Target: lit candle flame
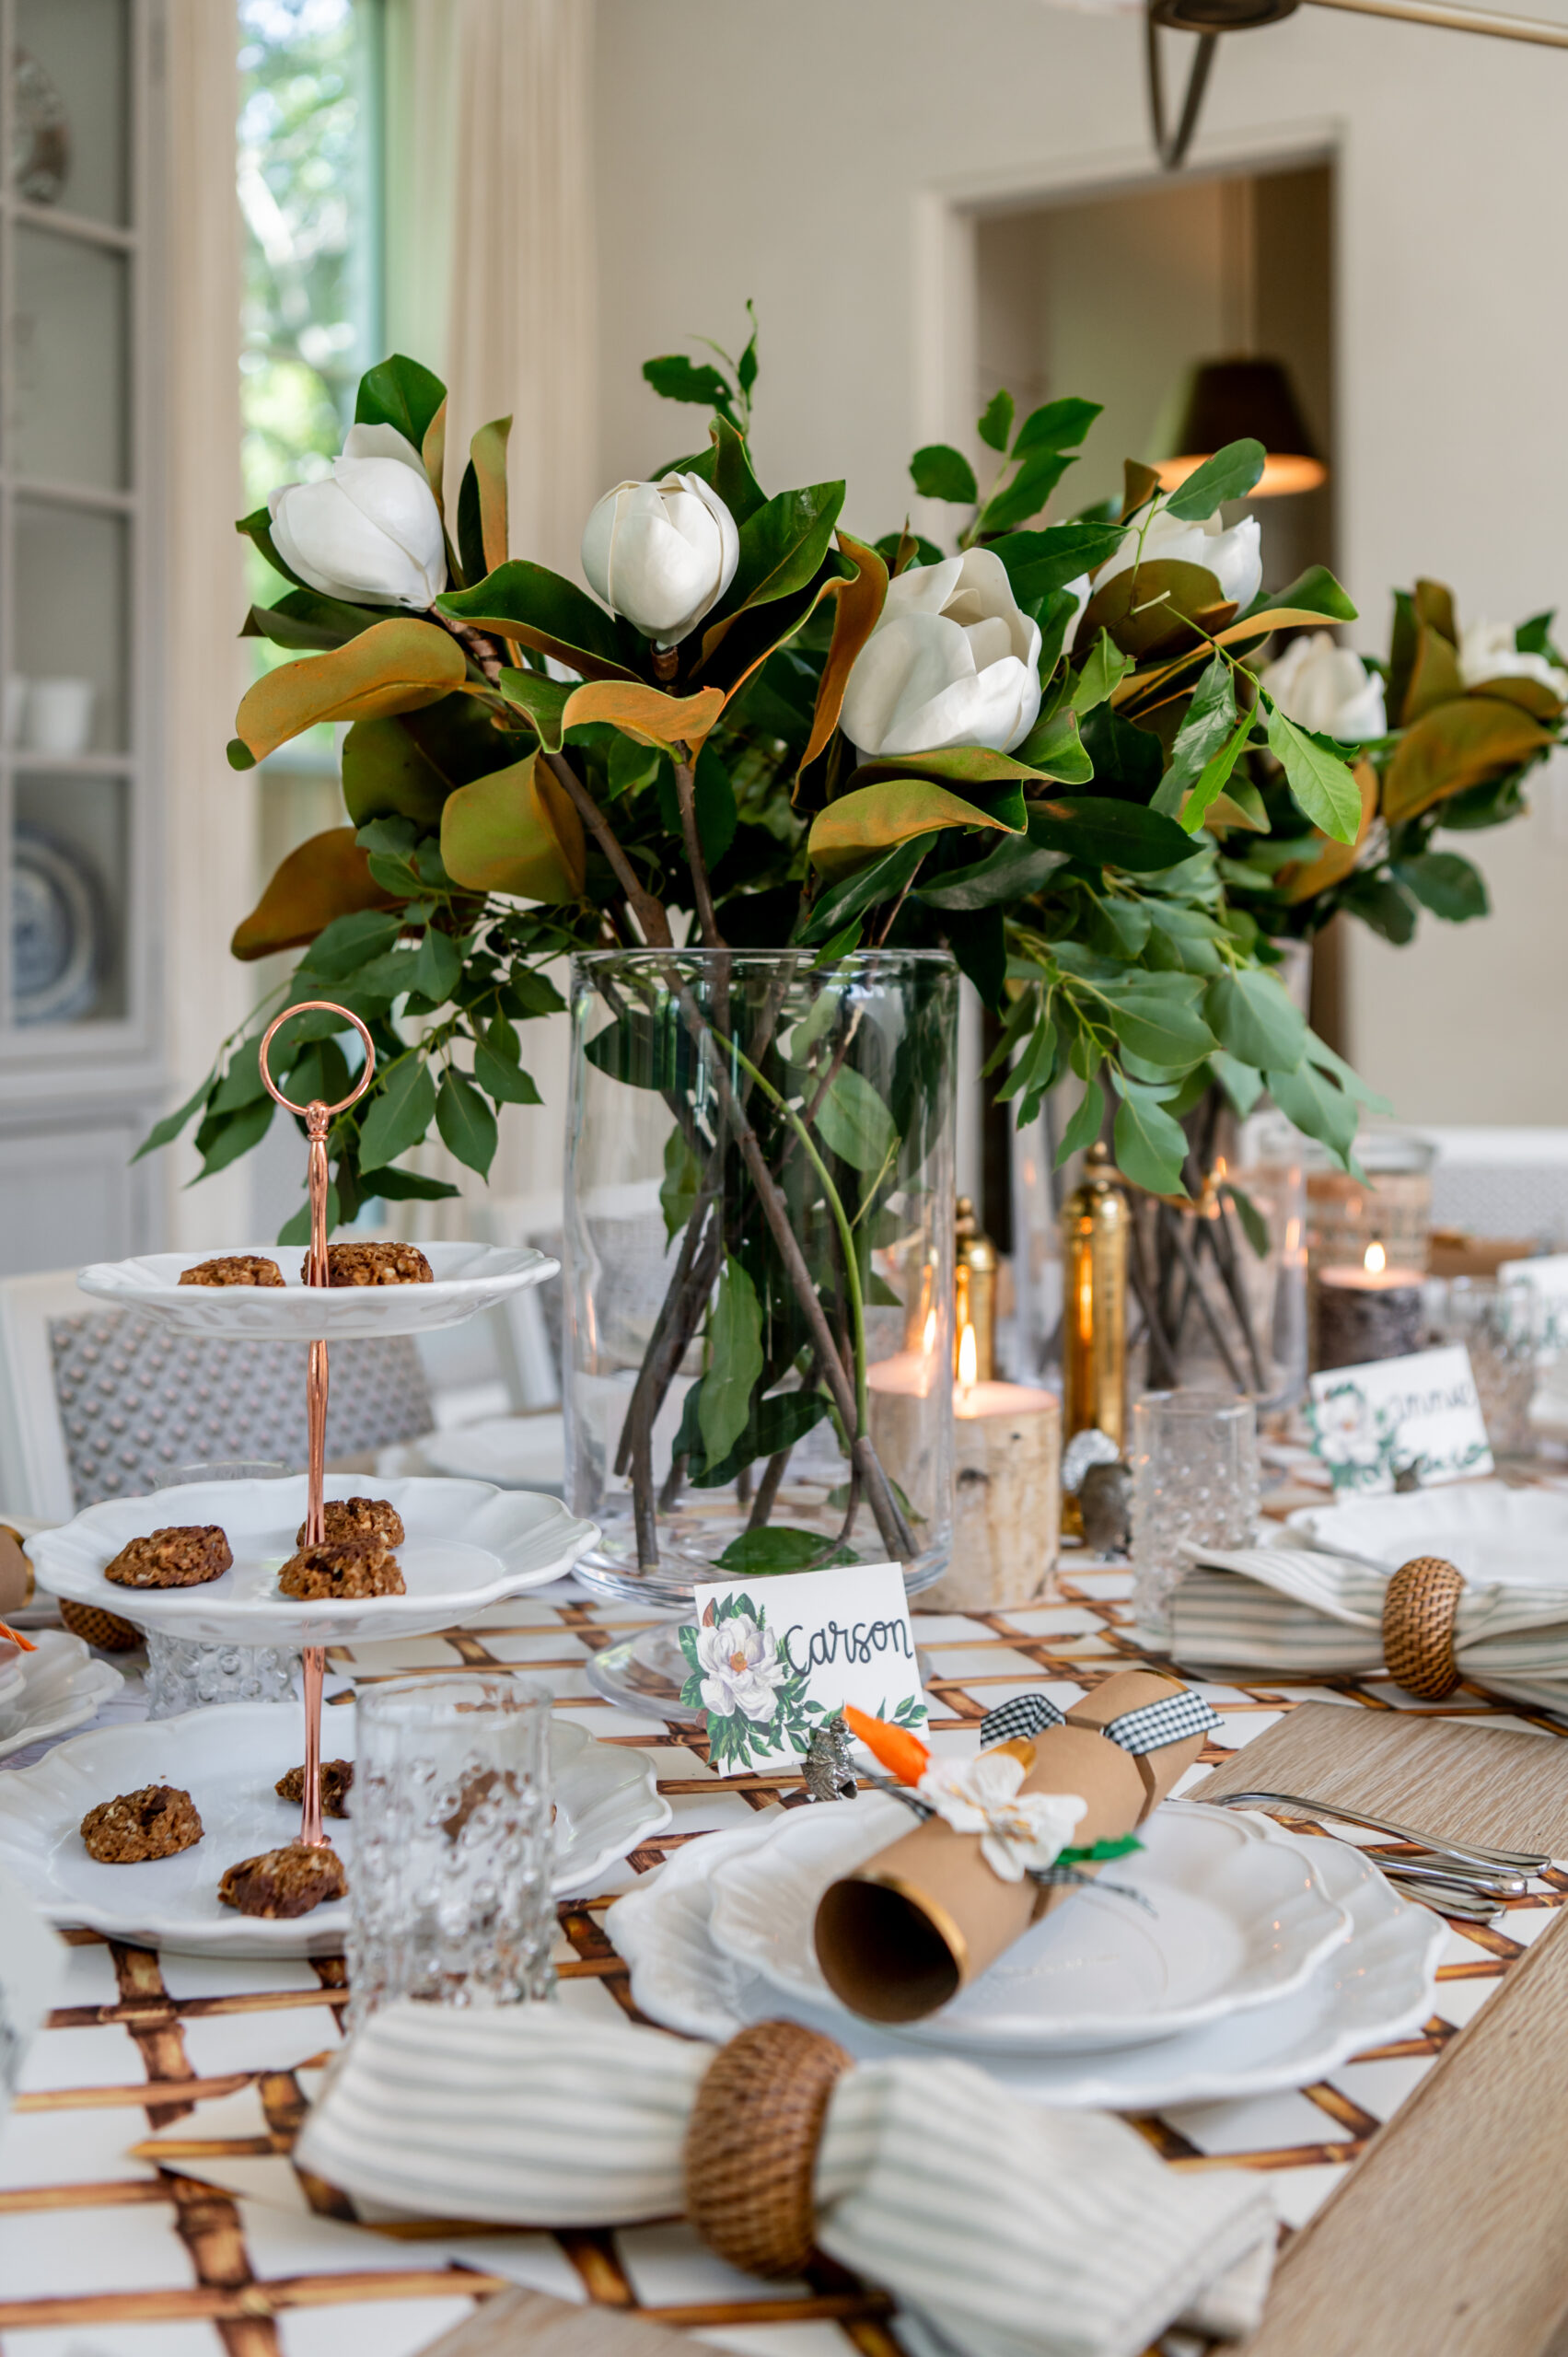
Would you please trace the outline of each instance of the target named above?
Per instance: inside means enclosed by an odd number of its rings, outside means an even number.
[[[1382,1273],[1386,1268],[1387,1257],[1384,1246],[1376,1240],[1367,1247],[1364,1258],[1364,1267],[1368,1273]]]
[[[937,1332],[937,1321],[934,1308],[927,1315],[923,1331],[922,1341],[922,1353],[928,1356],[935,1351]]]
[[[978,1366],[978,1353],[975,1330],[971,1322],[966,1321],[961,1333],[958,1355],[958,1379],[960,1390],[966,1393],[972,1392],[977,1379]]]

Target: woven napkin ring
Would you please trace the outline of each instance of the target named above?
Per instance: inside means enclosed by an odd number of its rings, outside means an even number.
[[[1423,1700],[1441,1701],[1452,1693],[1460,1680],[1454,1643],[1457,1608],[1465,1585],[1462,1573],[1450,1562],[1435,1557],[1419,1557],[1404,1564],[1389,1579],[1384,1599],[1382,1623],[1385,1666],[1398,1686]]]
[[[1120,1715],[1100,1732],[1132,1756],[1140,1757],[1221,1724],[1220,1717],[1193,1689],[1186,1689]],[[1045,1694],[1030,1693],[1015,1698],[986,1713],[981,1724],[981,1746],[983,1750],[1012,1738],[1028,1737],[1065,1723],[1065,1714]]]
[[[817,2149],[833,2087],[853,2059],[830,2038],[790,2021],[772,2020],[749,2026],[718,2052],[700,2085],[688,2126],[685,2147],[686,2211],[692,2226],[715,2255],[747,2272],[772,2278],[799,2276],[815,2249],[813,2177]]]

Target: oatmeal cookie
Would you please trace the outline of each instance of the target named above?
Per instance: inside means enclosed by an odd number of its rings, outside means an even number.
[[[346,1796],[354,1781],[354,1762],[337,1759],[321,1763],[319,1773],[321,1808],[324,1816],[344,1818],[348,1817]],[[304,1764],[289,1771],[277,1781],[274,1789],[281,1800],[297,1805],[302,1803],[304,1795]]]
[[[433,1282],[433,1271],[424,1255],[414,1245],[400,1242],[350,1242],[328,1246],[329,1285],[335,1287],[377,1285]]]
[[[399,1512],[386,1501],[355,1496],[344,1501],[327,1501],[324,1509],[324,1538],[327,1543],[370,1539],[389,1548],[403,1544],[406,1533]],[[296,1548],[304,1549],[307,1539],[306,1524],[301,1524],[296,1534]]]
[[[258,1255],[231,1255],[216,1257],[182,1271],[178,1281],[180,1284],[214,1287],[242,1286],[282,1287],[285,1281],[277,1263],[269,1257]]]
[[[375,1538],[328,1541],[315,1548],[301,1548],[281,1571],[278,1585],[283,1595],[304,1600],[349,1599],[406,1594],[402,1574],[390,1550]]]
[[[342,1862],[331,1848],[290,1844],[239,1862],[224,1871],[219,1886],[219,1901],[247,1915],[273,1919],[300,1917],[323,1903],[346,1896],[346,1875]]]
[[[215,1580],[233,1567],[233,1555],[226,1534],[220,1526],[166,1527],[129,1541],[106,1566],[104,1575],[110,1582],[131,1588],[156,1589],[188,1587]]]
[[[141,1788],[94,1806],[82,1818],[79,1832],[89,1855],[101,1864],[141,1863],[172,1856],[203,1840],[203,1823],[188,1791],[160,1784]]]

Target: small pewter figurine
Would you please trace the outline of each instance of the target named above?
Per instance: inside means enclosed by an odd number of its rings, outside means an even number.
[[[851,1764],[849,1732],[841,1711],[827,1719],[811,1733],[802,1766],[808,1798],[814,1803],[854,1798],[857,1794],[857,1782]]]
[[[1123,1461],[1092,1463],[1083,1476],[1078,1493],[1085,1544],[1094,1554],[1105,1556],[1127,1553],[1130,1542],[1131,1520],[1131,1469]]]

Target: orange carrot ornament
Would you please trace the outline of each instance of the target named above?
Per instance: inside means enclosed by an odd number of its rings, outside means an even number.
[[[929,1748],[906,1728],[886,1722],[846,1704],[842,1713],[849,1728],[899,1782],[912,1787],[918,1784],[930,1761]]]
[[[0,1620],[0,1638],[13,1643],[23,1652],[32,1652],[37,1650],[37,1646],[29,1639],[19,1631],[13,1629],[7,1624]]]

